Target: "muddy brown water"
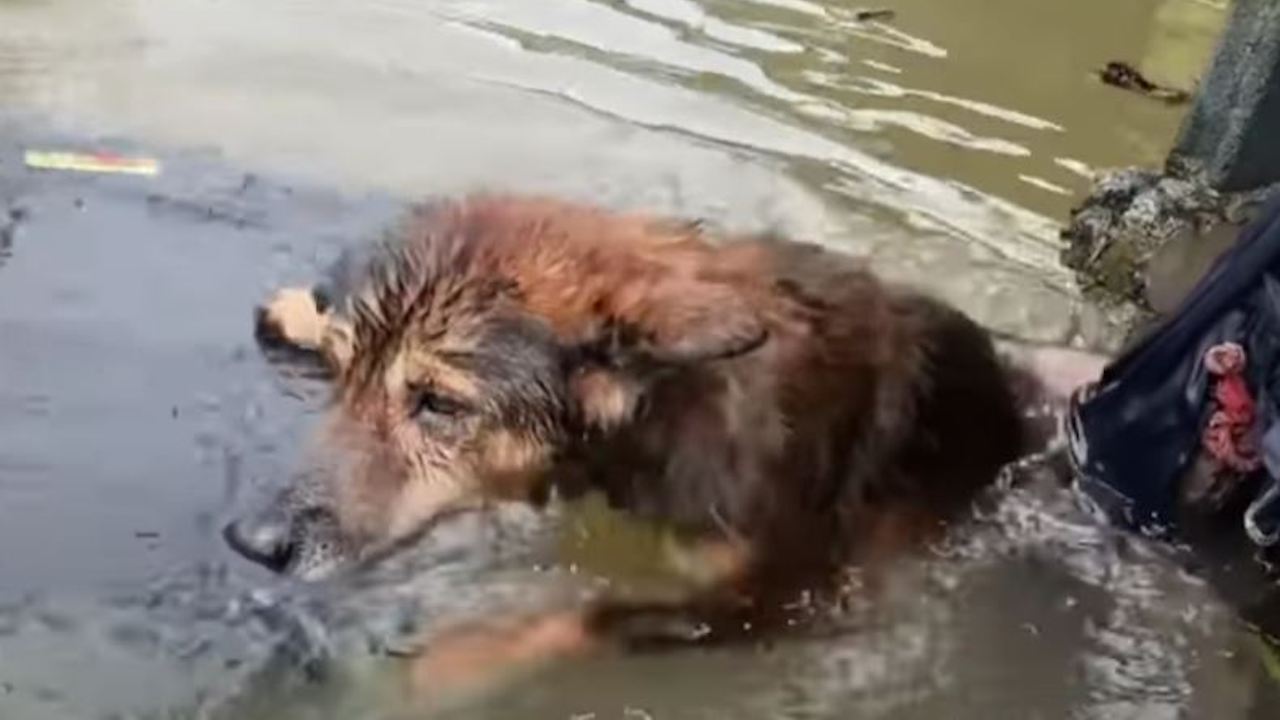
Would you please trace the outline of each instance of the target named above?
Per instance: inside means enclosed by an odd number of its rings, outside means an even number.
[[[490,1],[0,0],[0,718],[146,717],[389,718],[405,716],[386,650],[436,621],[572,592],[608,578],[648,576],[656,537],[588,509],[560,521],[513,511],[462,521],[354,584],[317,587],[283,585],[229,556],[216,532],[229,511],[282,478],[324,396],[317,383],[261,357],[248,334],[251,307],[273,285],[308,278],[346,246],[374,233],[410,196],[480,187],[551,191],[621,206],[702,216],[735,229],[773,227],[870,256],[884,273],[927,285],[995,327],[1039,340],[1106,343],[1110,333],[1058,263],[1055,229],[1092,168],[1159,161],[1181,111],[1096,84],[1089,71],[1112,58],[1130,59],[1163,83],[1193,85],[1222,18],[1222,6],[1204,0],[887,2],[893,20],[857,22],[853,3],[812,0],[600,0]],[[1278,708],[1250,637],[1213,593],[1161,550],[1100,527],[1065,490],[1006,492],[925,562],[905,563],[884,601],[858,611],[849,633],[758,649],[605,660],[559,667],[441,712],[452,718],[1266,718]],[[160,156],[164,171],[154,179],[27,172],[20,160],[25,147],[106,147]]]

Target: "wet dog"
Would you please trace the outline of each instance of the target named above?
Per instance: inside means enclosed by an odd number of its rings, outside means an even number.
[[[302,473],[272,506],[227,526],[226,538],[241,554],[283,573],[315,578],[387,549],[448,513],[494,497],[532,502],[598,491],[619,509],[663,522],[690,539],[714,577],[686,599],[658,607],[611,601],[526,623],[512,641],[473,644],[453,655],[485,665],[488,649],[522,657],[623,639],[640,643],[637,619],[670,612],[696,621],[682,641],[715,642],[793,624],[796,597],[828,591],[841,567],[891,557],[940,532],[1004,466],[1035,444],[1019,408],[1030,379],[1000,360],[988,333],[956,309],[917,291],[884,283],[854,258],[773,236],[715,237],[694,223],[631,215],[544,198],[479,196],[419,205],[367,259],[343,268],[329,286],[279,291],[258,313],[259,337],[315,354],[330,371],[335,391],[320,443],[340,459],[320,473]],[[461,662],[426,664],[439,674]]]

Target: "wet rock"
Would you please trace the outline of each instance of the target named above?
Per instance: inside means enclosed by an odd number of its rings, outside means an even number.
[[[1190,244],[1214,235],[1214,230],[1225,225],[1237,226],[1251,217],[1263,202],[1280,193],[1280,185],[1239,193],[1221,193],[1209,185],[1207,175],[1187,161],[1171,161],[1165,171],[1125,168],[1101,176],[1084,202],[1074,209],[1062,236],[1067,244],[1061,255],[1064,264],[1076,271],[1082,287],[1090,298],[1112,308],[1128,306],[1137,323],[1187,288],[1162,289],[1160,302],[1153,304],[1151,262],[1172,240]],[[1182,279],[1182,285],[1192,284],[1194,279]]]

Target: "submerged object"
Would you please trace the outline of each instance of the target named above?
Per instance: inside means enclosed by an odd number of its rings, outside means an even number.
[[[117,173],[153,176],[159,173],[159,162],[153,158],[142,156],[125,156],[107,152],[83,153],[64,151],[49,151],[29,150],[24,153],[24,161],[27,167],[35,169],[104,173]]]

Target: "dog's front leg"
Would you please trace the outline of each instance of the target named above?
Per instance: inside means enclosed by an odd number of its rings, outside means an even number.
[[[602,649],[602,639],[592,632],[585,614],[579,610],[560,610],[530,616],[501,618],[452,627],[431,638],[421,651],[406,659],[405,672],[409,702],[414,705],[449,706],[468,702],[557,662],[587,656]]]
[[[406,662],[412,698],[429,703],[462,701],[558,662],[591,656],[602,652],[670,648],[700,644],[705,639],[714,641],[728,638],[704,638],[702,629],[724,624],[716,621],[745,612],[736,589],[747,558],[739,544],[722,540],[702,540],[671,550],[675,572],[691,587],[666,599],[635,602],[603,596],[576,608],[554,609],[531,615],[513,615],[449,627],[431,637]]]

